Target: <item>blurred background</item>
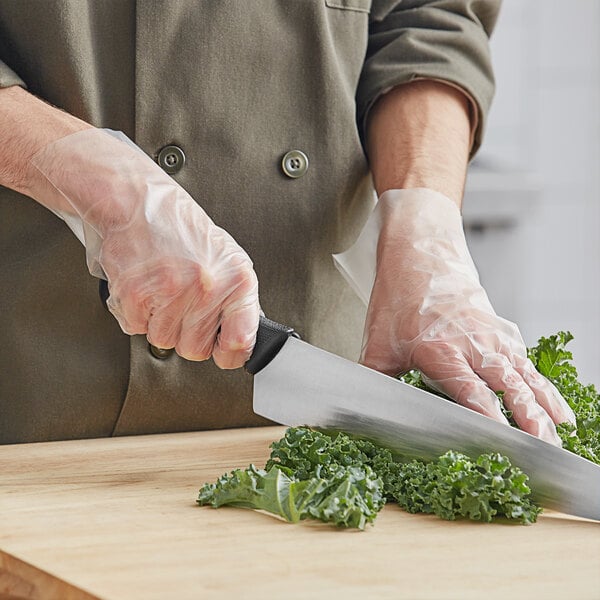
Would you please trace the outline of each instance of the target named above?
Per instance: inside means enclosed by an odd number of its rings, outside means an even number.
[[[468,241],[484,285],[498,314],[518,323],[527,345],[533,345],[541,335],[548,336],[560,330],[570,330],[576,338],[570,345],[582,382],[600,384],[600,2],[596,0],[571,0],[567,3],[557,0],[505,0],[491,43],[497,86],[483,147],[470,167],[463,210]]]

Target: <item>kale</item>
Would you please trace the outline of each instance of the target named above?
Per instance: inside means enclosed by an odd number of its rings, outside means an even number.
[[[357,466],[362,467],[367,461],[367,457],[361,450],[355,441],[345,434],[328,434],[305,427],[288,428],[282,439],[271,444],[271,454],[265,469],[270,469],[274,464],[287,468],[299,479],[304,479],[317,472],[323,476],[327,477],[330,471],[336,469],[340,466],[344,467]]]
[[[465,455],[452,451],[448,452],[429,464],[414,460],[404,465],[395,487],[392,491],[393,499],[403,508],[411,513],[422,512],[435,514],[446,520],[454,520],[458,517],[464,517],[473,520],[490,522],[497,516],[518,520],[525,524],[534,523],[541,510],[531,502],[529,495],[531,491],[527,484],[528,478],[520,469],[512,466],[506,457],[493,453],[480,455],[475,462]]]
[[[495,454],[484,454],[474,461],[461,454],[449,452],[431,463],[415,460],[407,462],[368,440],[353,438],[341,432],[323,432],[304,427],[288,428],[283,438],[271,445],[272,452],[264,470],[251,466],[244,470],[236,470],[222,477],[215,484],[205,484],[199,493],[198,504],[218,507],[225,504],[266,510],[294,523],[307,518],[315,519],[341,526],[363,528],[374,521],[386,500],[394,502],[409,512],[432,513],[450,521],[460,517],[489,522],[498,515],[527,524],[535,522],[540,510],[529,499],[528,478],[505,457]]]
[[[281,442],[273,442],[271,456],[263,471],[252,465],[245,470],[237,470],[220,478],[215,484],[205,484],[200,491],[198,504],[209,504],[215,507],[227,504],[265,510],[281,517],[290,522],[311,518],[341,526],[363,529],[367,523],[372,523],[385,503],[382,480],[366,462],[365,457],[351,440],[345,436],[333,438],[307,428],[289,428]]]
[[[572,362],[574,356],[565,346],[574,338],[571,333],[562,331],[548,337],[541,337],[535,347],[529,349],[528,356],[539,372],[545,376],[553,383],[575,413],[576,419],[576,425],[565,423],[558,425],[557,430],[564,448],[600,465],[600,395],[594,385],[584,385],[579,382],[577,369]]]
[[[317,467],[311,475],[303,479],[294,476],[290,470],[276,463],[264,470],[251,465],[245,470],[239,469],[221,477],[213,484],[206,484],[201,488],[197,501],[201,505],[209,504],[215,508],[225,505],[237,506],[268,511],[292,523],[309,518],[340,526],[363,529],[367,523],[372,523],[384,504],[381,479],[367,466],[343,466],[330,464],[325,478]]]
[[[529,497],[531,491],[527,484],[528,478],[520,469],[512,466],[508,458],[497,454],[482,454],[474,461],[465,455],[450,451],[430,463],[418,460],[405,462],[401,456],[395,456],[389,449],[381,447],[367,440],[351,437],[341,432],[322,432],[301,427],[288,429],[284,437],[271,445],[272,451],[267,467],[279,465],[297,476],[305,476],[312,469],[320,469],[320,473],[327,473],[331,466],[339,464],[369,466],[379,475],[383,483],[383,492],[387,500],[395,502],[409,512],[433,513],[447,520],[453,520],[460,517],[489,522],[496,515],[518,520],[526,524],[535,522],[540,509],[533,505]]]

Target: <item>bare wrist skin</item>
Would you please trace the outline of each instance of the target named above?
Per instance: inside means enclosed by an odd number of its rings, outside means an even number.
[[[72,135],[85,131],[94,130],[93,126],[41,100],[18,86],[0,89],[0,184],[29,196],[47,208],[64,214],[85,215],[88,221],[97,225],[101,224],[126,222],[131,216],[136,195],[133,191],[129,197],[122,198],[110,194],[111,174],[98,171],[94,165],[94,149],[73,156]],[[52,164],[52,182],[37,168],[36,159],[46,149]],[[110,139],[116,156],[124,152],[137,156],[138,151],[125,146],[120,141]]]
[[[178,186],[144,153],[114,136],[44,102],[18,86],[0,89],[0,184],[29,196],[63,218],[69,215],[83,220],[103,237],[108,229],[123,227],[139,214],[148,184],[160,178],[160,185]]]
[[[47,205],[39,196],[38,188],[41,184],[39,175],[30,164],[31,157],[50,143],[76,132],[93,127],[83,121],[42,101],[19,86],[0,89],[0,185],[30,196]],[[51,208],[62,208],[59,206],[47,206]]]
[[[471,124],[469,114],[469,100],[465,94],[453,87],[436,81],[420,80],[398,86],[380,98],[372,109],[367,130],[367,150],[376,191],[379,195],[390,189],[427,188],[440,192],[461,206],[469,154]]]

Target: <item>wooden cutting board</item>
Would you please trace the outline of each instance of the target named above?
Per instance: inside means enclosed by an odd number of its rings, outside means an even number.
[[[385,507],[374,525],[364,532],[340,530],[318,523],[287,524],[271,516],[243,509],[198,507],[195,503],[198,487],[229,470],[253,462],[262,466],[268,455],[270,442],[281,437],[284,428],[265,428],[19,445],[0,447],[0,600],[11,598],[77,600],[99,598],[107,600],[228,598],[392,598],[529,599],[574,598],[581,600],[600,598],[600,529],[597,523],[548,512],[534,526],[443,521],[434,516],[410,515],[391,505]]]

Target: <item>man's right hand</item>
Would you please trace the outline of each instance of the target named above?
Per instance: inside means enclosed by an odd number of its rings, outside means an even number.
[[[250,258],[228,233],[218,227],[184,190],[144,153],[129,143],[88,125],[35,99],[31,106],[44,112],[44,118],[52,123],[54,111],[57,120],[67,124],[62,137],[58,123],[53,123],[49,143],[41,145],[38,130],[35,151],[20,168],[17,186],[4,176],[0,182],[25,193],[69,221],[80,220],[83,228],[91,273],[106,275],[110,291],[108,306],[127,334],[146,334],[150,343],[161,348],[174,348],[183,357],[192,360],[205,360],[212,356],[220,368],[236,368],[243,365],[252,351],[259,319],[258,283]],[[11,138],[27,139],[27,120],[22,120]]]

